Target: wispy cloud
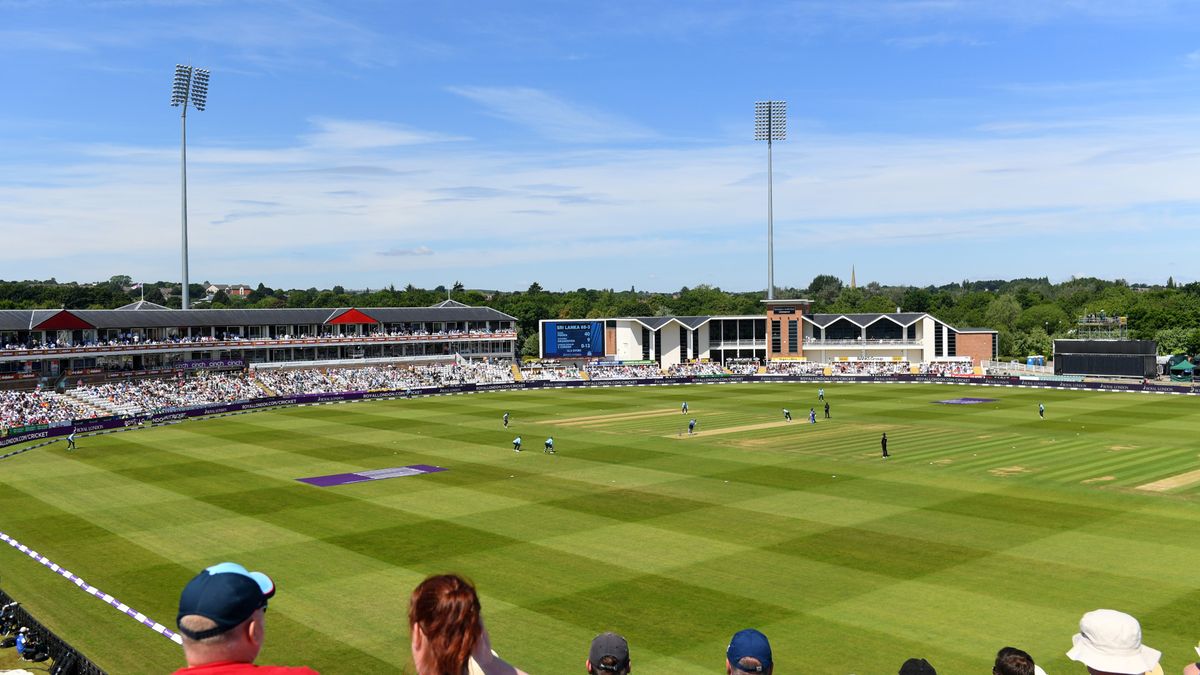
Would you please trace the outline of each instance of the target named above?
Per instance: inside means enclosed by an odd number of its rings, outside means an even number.
[[[395,176],[404,173],[416,173],[414,172],[401,172],[384,166],[364,165],[352,165],[348,166],[338,166],[297,169],[293,170],[298,173],[306,173],[348,176]]]
[[[316,129],[304,137],[309,145],[318,148],[336,148],[354,150],[468,140],[462,137],[420,130],[400,124],[382,121],[334,119],[321,117],[315,117],[308,120]]]
[[[963,46],[970,47],[978,47],[985,46],[987,42],[978,38],[967,35],[938,32],[938,33],[891,38],[884,40],[886,44],[903,49],[912,50],[930,47]]]
[[[535,133],[559,142],[578,143],[606,143],[643,140],[656,137],[655,133],[640,124],[618,116],[574,104],[539,89],[523,87],[495,87],[462,86],[450,87],[449,91],[469,99],[483,106],[494,116],[509,122],[532,129]]]
[[[378,255],[388,257],[428,256],[432,256],[435,251],[424,245],[413,248],[394,248],[379,252]]]

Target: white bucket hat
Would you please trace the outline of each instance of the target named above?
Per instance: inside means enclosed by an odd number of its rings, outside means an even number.
[[[1099,671],[1135,675],[1152,671],[1160,660],[1161,652],[1142,644],[1141,628],[1137,620],[1128,614],[1108,609],[1100,609],[1084,614],[1080,621],[1080,632],[1073,636],[1073,648],[1065,654],[1071,659]]]

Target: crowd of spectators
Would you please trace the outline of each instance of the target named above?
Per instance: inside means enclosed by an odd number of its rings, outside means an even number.
[[[710,362],[695,362],[693,363],[679,364],[672,366],[668,369],[668,376],[679,377],[716,377],[728,375],[728,371],[720,363]]]
[[[840,361],[830,364],[833,376],[847,376],[866,375],[870,376],[907,374],[911,374],[911,367],[908,361]]]
[[[322,371],[314,369],[293,369],[289,370],[260,370],[255,372],[255,379],[266,391],[283,396],[306,393],[330,393],[336,391],[334,383]]]
[[[40,390],[30,391],[22,391],[0,390],[0,428],[6,428],[30,425],[45,424],[92,418],[103,414],[76,401],[53,392]]]
[[[218,337],[202,336],[171,336],[151,339],[140,333],[119,334],[116,338],[101,340],[82,340],[78,341],[50,339],[44,342],[32,340],[27,343],[5,343],[1,349],[20,351],[46,349],[61,349],[83,347],[138,346],[138,345],[153,346],[183,344],[196,344],[209,342],[239,340],[241,336],[231,335]]]
[[[727,360],[724,365],[728,371],[736,375],[752,375],[758,373],[761,366],[759,359],[753,358],[740,358],[736,359]]]
[[[414,366],[408,367],[384,366],[332,369],[324,371],[306,369],[267,371],[258,371],[255,376],[260,383],[275,394],[285,396],[305,394],[358,391],[405,390],[472,383],[481,384],[514,382],[511,368],[505,364],[469,361],[463,363]]]
[[[974,367],[972,363],[967,361],[934,361],[920,364],[920,373],[924,375],[937,376],[969,375],[974,373]]]
[[[21,343],[7,341],[0,346],[0,350],[15,351],[28,351],[92,347],[161,346],[165,345],[272,340],[373,338],[382,337],[433,337],[448,338],[492,335],[501,332],[511,332],[512,329],[492,329],[448,330],[430,331],[422,329],[404,329],[374,330],[361,335],[349,333],[343,334],[328,331],[317,334],[300,333],[296,335],[282,334],[274,336],[248,337],[234,332],[222,332],[212,336],[188,336],[172,335],[152,339],[141,333],[122,333],[110,338],[101,340],[60,340],[52,338],[43,341],[34,339]]]
[[[520,370],[523,380],[539,380],[550,381],[573,380],[581,380],[585,377],[579,367],[575,365],[562,364],[557,362],[549,361],[545,362],[528,363],[521,366]]]
[[[650,364],[646,365],[610,365],[603,363],[595,363],[587,365],[587,371],[591,380],[663,378],[663,372],[658,366]]]
[[[777,361],[769,361],[767,365],[767,375],[820,375],[824,374],[825,364],[807,361],[800,361],[781,360]]]
[[[88,401],[110,413],[132,415],[148,413],[163,410],[225,402],[247,400],[264,396],[263,390],[242,374],[205,373],[193,378],[154,379],[87,385],[73,389],[73,395]]]

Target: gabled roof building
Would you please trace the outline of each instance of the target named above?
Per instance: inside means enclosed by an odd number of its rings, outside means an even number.
[[[663,367],[699,360],[723,362],[733,359],[758,359],[761,364],[771,360],[805,360],[824,363],[848,360],[888,360],[918,363],[940,360],[969,360],[976,365],[997,358],[998,334],[991,329],[956,328],[927,313],[809,314],[810,300],[772,300],[766,301],[767,315],[732,316],[634,317],[572,321],[541,321],[542,356],[546,358],[600,358],[619,361],[655,361]],[[578,348],[586,341],[587,349]]]

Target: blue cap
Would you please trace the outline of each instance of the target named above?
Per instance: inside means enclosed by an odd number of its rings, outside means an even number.
[[[181,592],[177,621],[180,631],[189,638],[200,640],[223,633],[247,620],[257,609],[266,607],[268,601],[275,593],[275,585],[265,573],[248,571],[241,565],[229,561],[207,568],[189,582]],[[216,624],[215,628],[202,631],[191,631],[179,624],[182,618],[189,615],[201,616],[211,620]]]
[[[754,629],[744,629],[733,636],[727,650],[727,658],[730,664],[740,670],[751,672],[764,672],[773,665],[771,648],[767,637],[759,631]],[[747,668],[739,665],[739,661],[748,657],[756,659],[761,665],[757,668]]]

